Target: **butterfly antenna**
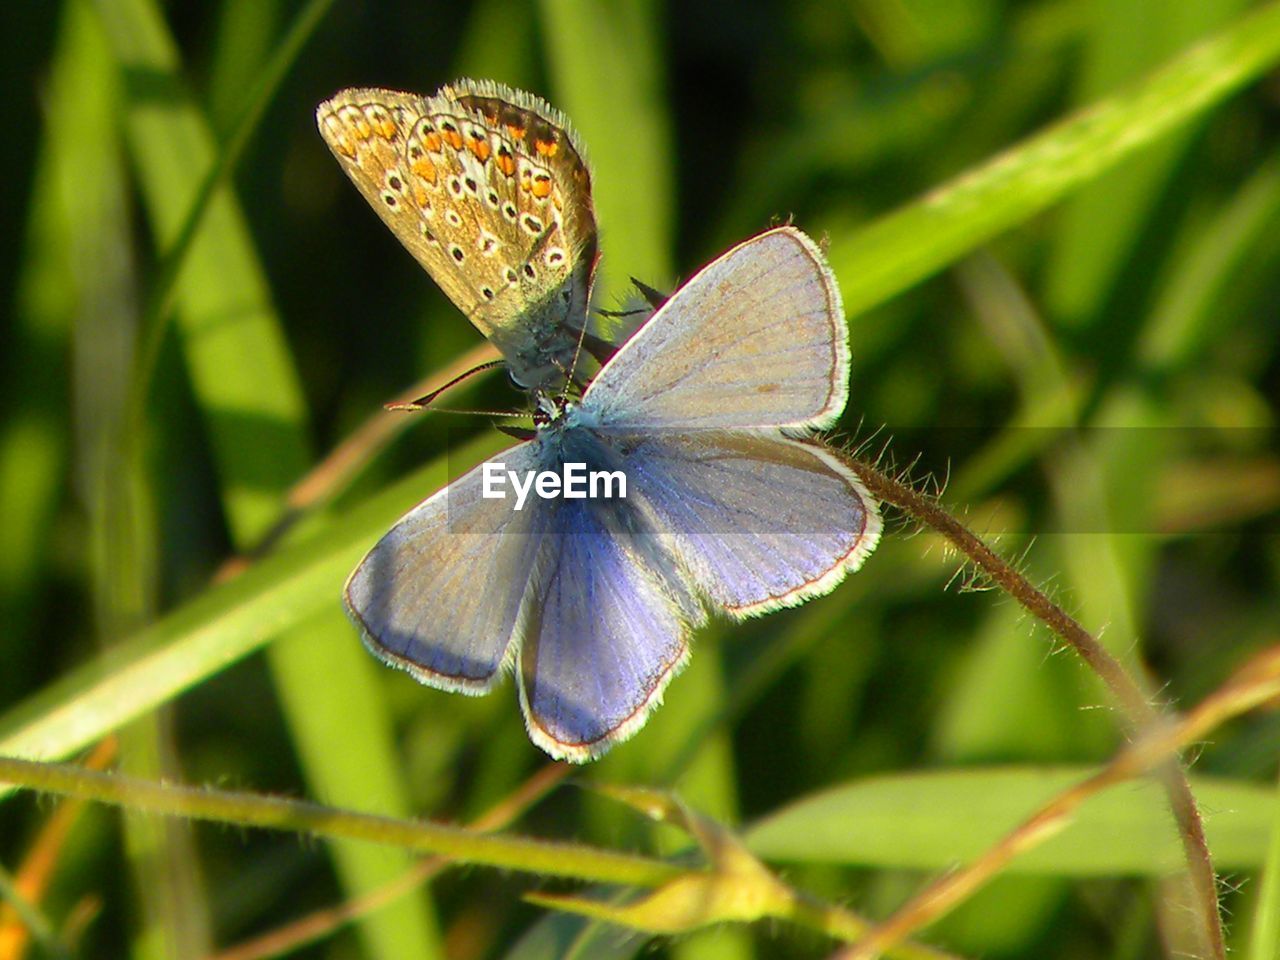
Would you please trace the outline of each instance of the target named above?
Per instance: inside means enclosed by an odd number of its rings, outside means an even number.
[[[503,411],[460,409],[432,407],[431,412],[438,413],[459,415],[510,418],[529,418],[530,413],[519,411]],[[387,409],[396,409],[393,405],[388,405]]]
[[[568,371],[562,370],[566,375],[566,385],[560,400],[565,400],[584,347],[603,366],[617,349],[616,345],[588,332],[589,318],[580,331],[571,367]],[[630,310],[617,311],[601,309],[596,311],[601,317],[624,318],[645,315],[651,315],[668,300],[669,296],[637,279],[632,276],[631,281],[648,305]]]
[[[590,321],[589,314],[584,319],[583,325],[579,333],[572,360],[569,369],[564,372],[566,377],[565,384],[560,397],[562,403],[567,402],[569,390],[572,385],[587,334],[587,328]]]
[[[615,318],[623,318],[652,313],[662,306],[669,299],[669,295],[657,290],[632,276],[631,281],[648,305],[647,307],[639,307],[627,310],[602,310],[596,311],[603,316]]]
[[[440,395],[475,374],[505,365],[503,360],[492,360],[474,367],[455,377],[440,387],[417,399],[409,402],[393,402],[385,405],[385,409],[396,411],[417,411],[425,409]],[[438,412],[455,412],[434,408]]]

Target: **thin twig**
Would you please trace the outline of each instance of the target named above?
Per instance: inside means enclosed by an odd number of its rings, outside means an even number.
[[[261,960],[291,952],[330,935],[337,929],[390,903],[420,886],[452,862],[447,857],[433,856],[422,860],[383,886],[333,907],[322,908],[265,934],[243,942],[213,956],[209,960]],[[567,765],[549,763],[473,822],[472,830],[493,831],[506,827],[563,780],[571,771]]]
[[[1132,736],[1161,722],[1162,716],[1116,659],[1073,618],[931,498],[921,494],[864,461],[854,459],[849,462],[874,497],[896,507],[939,533],[1002,589],[1070,645],[1108,687],[1121,706]],[[1214,960],[1225,960],[1226,954],[1219,913],[1216,881],[1210,853],[1196,803],[1180,761],[1175,757],[1161,764],[1157,771],[1179,828],[1191,880],[1206,915],[1202,918],[1205,938]]]
[[[72,801],[59,805],[43,823],[14,878],[14,887],[20,896],[26,898],[33,907],[38,907],[49,886],[74,825],[79,819],[84,807],[82,802]],[[16,960],[24,955],[29,930],[25,925],[5,916],[5,911],[0,910],[0,960]],[[108,736],[98,743],[85,762],[90,769],[103,770],[114,760],[119,744],[114,736]]]
[[[280,518],[249,553],[228,558],[214,575],[214,582],[221,582],[241,573],[274,547],[302,516],[336,496],[378,452],[415,421],[411,416],[379,409],[290,488],[285,498],[285,508]],[[497,357],[497,350],[486,341],[453,360],[446,367],[434,372],[405,390],[393,402],[406,402],[430,392],[455,378],[460,371],[471,369]]]
[[[1015,858],[1067,826],[1072,815],[1085,800],[1118,783],[1141,775],[1205,736],[1227,720],[1280,695],[1280,647],[1273,647],[1251,661],[1185,717],[1148,727],[1141,739],[1135,740],[1099,772],[1058,794],[968,866],[934,881],[859,942],[837,954],[838,960],[871,960],[919,928],[934,921],[972,894]]]
[[[691,888],[706,890],[722,882],[735,883],[734,875],[581,844],[492,833],[480,828],[467,828],[373,815],[291,799],[195,787],[87,770],[73,765],[0,757],[0,783],[13,783],[35,790],[124,807],[136,812],[374,842],[467,864],[490,866],[547,877],[569,878],[597,884],[656,889],[679,895]],[[871,929],[870,922],[845,909],[795,891],[759,864],[753,889],[734,888],[718,912],[690,917],[686,932],[711,923],[769,918],[788,920],[838,939],[852,940]],[[902,960],[957,960],[949,953],[905,941],[892,947],[891,955]],[[374,907],[405,891],[408,876],[371,895],[377,902],[356,901],[356,911]],[[482,821],[483,828],[508,815],[528,794],[518,795]],[[318,923],[348,920],[349,911],[340,907]],[[528,789],[542,789],[553,774],[547,774]],[[770,896],[754,898],[762,890]]]
[[[295,799],[153,781],[120,774],[91,771],[76,765],[0,757],[0,782],[21,785],[36,791],[87,799],[138,812],[379,843],[410,851],[453,857],[466,862],[541,875],[572,878],[591,882],[655,887],[689,872],[686,868],[649,857],[603,849],[582,844],[495,834],[426,821],[401,819],[326,806]]]

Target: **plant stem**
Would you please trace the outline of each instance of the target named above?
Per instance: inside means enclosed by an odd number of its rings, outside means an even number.
[[[1120,704],[1131,732],[1141,731],[1160,721],[1162,716],[1121,664],[1081,625],[932,498],[922,494],[866,462],[852,458],[850,464],[874,497],[895,507],[942,535],[990,579],[1073,648],[1104,682]],[[1179,759],[1172,758],[1160,765],[1156,772],[1166,791],[1184,848],[1191,880],[1204,911],[1202,921],[1206,942],[1215,960],[1225,960],[1226,952],[1220,920],[1216,881],[1211,857],[1196,802]]]
[[[600,883],[656,887],[689,871],[677,866],[641,856],[597,849],[583,845],[490,834],[483,831],[422,821],[410,821],[345,810],[292,799],[156,782],[69,765],[0,757],[0,782],[19,784],[31,789],[121,806],[133,811],[354,839],[396,846],[412,851],[456,857],[463,861],[548,876],[559,876]]]

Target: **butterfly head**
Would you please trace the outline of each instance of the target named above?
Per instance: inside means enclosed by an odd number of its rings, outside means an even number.
[[[567,396],[561,392],[552,393],[538,392],[535,396],[535,404],[532,416],[534,424],[537,429],[542,430],[563,422],[567,413],[573,406]]]

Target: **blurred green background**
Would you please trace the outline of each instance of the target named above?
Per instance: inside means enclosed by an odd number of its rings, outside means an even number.
[[[1280,640],[1280,451],[1274,426],[1280,378],[1280,85],[1265,77],[1101,173],[1080,174],[1063,203],[1031,202],[981,237],[982,201],[968,214],[977,239],[908,280],[876,286],[877,263],[902,264],[936,238],[863,228],[1082,106],[1107,96],[1248,11],[1242,0],[807,0],[360,2],[73,0],[5,6],[1,35],[10,137],[2,154],[0,368],[0,738],[44,723],[44,756],[71,755],[117,722],[71,730],[51,709],[124,672],[102,653],[196,634],[166,613],[196,603],[250,621],[181,678],[103,696],[129,723],[118,730],[119,767],[139,775],[281,793],[387,814],[466,820],[507,795],[546,759],[526,740],[511,684],[479,700],[433,692],[369,659],[339,609],[343,571],[393,515],[443,482],[446,443],[461,466],[467,430],[491,449],[502,442],[488,426],[419,416],[346,487],[282,538],[337,560],[307,581],[310,599],[272,619],[209,583],[227,557],[255,549],[280,518],[288,489],[392,396],[479,341],[346,181],[314,129],[314,105],[347,85],[431,91],[456,76],[487,77],[541,94],[573,118],[593,162],[604,257],[599,306],[616,306],[631,275],[666,290],[731,244],[785,218],[826,241],[852,313],[853,382],[840,435],[899,465],[999,546],[1173,703],[1195,704],[1252,654]],[[878,552],[831,597],[747,624],[709,628],[647,728],[579,778],[676,787],[697,809],[745,826],[825,788],[935,770],[972,772],[964,810],[936,791],[895,810],[857,809],[865,850],[769,852],[793,883],[880,917],[954,856],[942,841],[1010,788],[984,770],[1100,763],[1123,742],[1101,687],[1006,597],[968,594],[956,561],[933,536],[892,518]],[[412,862],[398,851],[159,821],[88,808],[56,846],[38,908],[53,930],[77,930],[78,956],[201,957],[387,882]],[[466,868],[290,955],[335,958],[673,955],[682,959],[825,956],[831,945],[785,927],[721,929],[657,944],[550,916],[520,901],[527,878]],[[1178,948],[1184,909],[1126,830],[1083,850],[1084,867],[1055,862],[995,882],[928,935],[951,951],[989,957],[1142,958]],[[1280,720],[1266,712],[1231,723],[1200,751],[1194,773],[1227,779],[1249,809],[1274,818]],[[519,823],[525,832],[671,853],[680,841],[587,792],[561,787]],[[1260,959],[1259,874],[1269,834],[1255,827],[1226,855],[1229,941]],[[25,876],[55,806],[15,794],[0,809],[0,863]],[[210,172],[230,146],[229,190],[215,190],[180,258],[171,255]],[[520,398],[496,377],[468,388],[466,403],[509,409]],[[1144,822],[1163,824],[1159,796],[1134,791],[1121,801]],[[380,492],[428,462],[437,464],[391,494]],[[937,841],[898,837],[906,818]]]

